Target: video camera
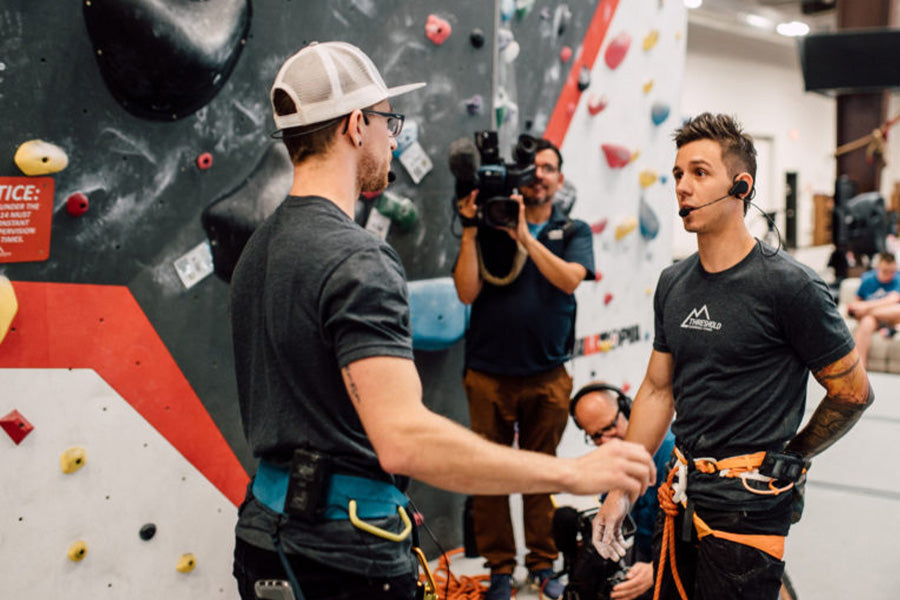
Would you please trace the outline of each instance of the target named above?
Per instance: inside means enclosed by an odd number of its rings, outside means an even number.
[[[580,512],[571,507],[560,507],[553,514],[553,529],[554,541],[564,557],[564,569],[568,574],[568,583],[562,596],[563,600],[608,600],[613,587],[625,580],[631,562],[627,558],[616,561],[605,559],[599,555],[592,542],[592,521],[597,509]],[[633,537],[636,530],[634,521],[629,513],[623,523],[622,534],[626,540]]]
[[[535,177],[534,159],[537,149],[537,140],[530,135],[521,134],[512,150],[513,162],[506,163],[500,156],[497,131],[487,130],[474,132],[474,144],[465,138],[452,142],[448,162],[456,181],[456,199],[467,195],[474,189],[478,188],[476,220],[478,224],[501,228],[515,228],[518,222],[519,204],[510,197],[513,191],[534,181]]]

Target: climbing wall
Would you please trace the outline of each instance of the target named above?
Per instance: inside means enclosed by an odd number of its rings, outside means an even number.
[[[566,177],[563,206],[571,206],[570,215],[589,223],[594,234],[596,281],[582,283],[576,292],[578,307],[576,330],[576,357],[570,364],[576,388],[598,378],[618,386],[633,396],[643,377],[652,347],[653,324],[652,297],[660,270],[671,263],[672,224],[677,206],[670,174],[676,151],[670,135],[680,124],[679,102],[685,52],[686,12],[682,2],[658,0],[605,0],[587,8],[578,4],[544,7],[544,20],[500,19],[498,46],[506,39],[519,40],[520,51],[515,59],[505,63],[502,49],[498,63],[500,91],[495,98],[505,105],[500,126],[511,140],[519,129],[532,129],[559,144],[564,158],[563,171]],[[580,454],[588,448],[582,433],[570,422],[557,452],[567,457]],[[560,495],[557,502],[586,507],[594,505],[594,499]],[[543,69],[529,68],[537,54],[556,59]],[[513,520],[523,554],[521,521]],[[566,31],[573,24],[580,29],[574,41]],[[513,499],[513,514],[521,510],[519,499]]]
[[[177,2],[173,0],[84,0],[47,8],[26,0],[7,0],[0,11],[0,126],[0,425],[0,461],[15,466],[16,484],[1,492],[0,561],[19,568],[2,570],[0,585],[23,596],[93,597],[111,590],[121,597],[235,597],[229,559],[236,508],[254,463],[243,439],[237,408],[227,311],[227,279],[243,240],[282,198],[290,184],[290,164],[274,140],[267,91],[282,60],[310,40],[347,39],[368,52],[389,84],[426,80],[428,87],[393,103],[408,118],[393,167],[398,179],[382,197],[359,199],[357,220],[398,250],[410,279],[442,298],[458,246],[447,157],[450,141],[482,129],[545,134],[561,143],[575,199],[573,215],[593,223],[600,281],[579,289],[577,381],[608,371],[638,377],[628,351],[646,346],[650,307],[647,291],[666,256],[666,230],[643,236],[641,201],[668,224],[662,179],[640,181],[642,171],[666,173],[672,117],[650,125],[654,102],[672,107],[681,70],[683,10],[675,0],[618,0],[470,3],[463,6],[395,0]],[[462,343],[453,338],[416,346],[426,405],[465,424],[468,420],[461,384]],[[415,483],[410,493],[445,548],[461,545],[461,498]],[[58,458],[69,448],[84,449],[84,466],[63,474]],[[622,31],[632,36],[628,48],[615,47],[620,65],[609,67],[604,52]],[[462,319],[457,306],[445,301],[416,310]],[[657,46],[644,49],[644,37],[658,29]],[[138,533],[153,522],[156,535],[145,540]],[[609,104],[595,115],[596,98],[605,95]],[[613,146],[612,163],[600,145]]]

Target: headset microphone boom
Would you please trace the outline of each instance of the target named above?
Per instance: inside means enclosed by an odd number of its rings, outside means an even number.
[[[679,210],[678,215],[683,218],[692,212],[715,203],[722,200],[733,196],[740,198],[741,194],[745,194],[748,190],[749,187],[746,181],[740,180],[735,182],[726,195],[701,205],[694,207],[684,207]]]

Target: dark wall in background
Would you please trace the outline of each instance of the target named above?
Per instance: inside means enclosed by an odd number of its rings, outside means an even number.
[[[492,127],[490,107],[495,32],[493,3],[381,0],[331,1],[267,0],[253,2],[249,32],[233,71],[212,100],[195,112],[168,122],[135,117],[116,101],[101,76],[80,3],[25,0],[6,0],[0,10],[0,113],[2,117],[0,176],[22,175],[12,160],[18,146],[29,139],[43,139],[62,147],[69,156],[69,167],[55,174],[55,200],[49,261],[0,264],[0,273],[12,280],[124,285],[129,288],[242,463],[251,472],[254,464],[242,436],[237,408],[227,310],[227,283],[213,275],[186,290],[177,276],[173,261],[207,239],[199,218],[206,207],[244,181],[270,144],[273,127],[268,101],[268,90],[281,61],[311,40],[346,40],[359,46],[371,56],[389,85],[426,80],[427,88],[395,99],[394,108],[419,125],[419,141],[436,166],[417,186],[396,159],[393,167],[398,176],[392,190],[415,201],[420,220],[409,233],[393,226],[387,240],[400,252],[410,280],[449,276],[458,243],[451,230],[452,178],[445,164],[450,141]],[[559,2],[540,3],[527,15],[508,22],[522,47],[516,66],[520,124],[551,111],[569,68],[559,64],[559,50],[565,43],[576,49],[597,2],[572,4],[573,15],[562,35],[552,29],[552,17]],[[462,342],[446,351],[416,354],[428,406],[465,424],[469,421],[461,384]],[[460,546],[461,497],[414,483],[411,493],[446,548]],[[425,37],[425,22],[431,12],[449,21],[454,31],[444,45],[436,46]],[[77,191],[89,196],[90,209],[77,218],[66,212],[66,198]],[[476,93],[485,97],[485,107],[480,115],[469,115],[463,102]],[[486,32],[486,44],[477,50],[469,43],[469,33],[477,27]],[[199,170],[195,159],[206,151],[213,155],[213,167]],[[547,76],[555,68],[562,76]]]

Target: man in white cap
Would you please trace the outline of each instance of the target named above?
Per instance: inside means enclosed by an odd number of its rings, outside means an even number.
[[[247,242],[232,278],[231,317],[240,408],[245,435],[260,464],[240,510],[236,533],[234,572],[243,600],[255,599],[254,585],[265,579],[289,580],[298,598],[414,598],[416,570],[411,544],[405,491],[409,476],[448,490],[466,493],[554,492],[590,494],[621,486],[637,497],[656,476],[648,452],[635,444],[608,444],[576,459],[563,459],[494,445],[423,406],[421,384],[414,364],[404,270],[395,250],[354,223],[354,208],[360,193],[384,189],[403,116],[393,112],[388,99],[425,84],[387,88],[370,58],[349,43],[312,43],[283,63],[271,91],[275,123],[294,163],[294,181],[288,197]]]

